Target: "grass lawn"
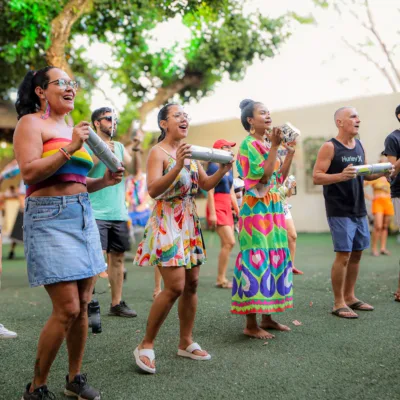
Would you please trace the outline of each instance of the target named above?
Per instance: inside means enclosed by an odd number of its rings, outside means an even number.
[[[82,372],[88,372],[89,382],[101,391],[103,400],[192,399],[316,399],[387,400],[400,398],[399,325],[400,303],[393,302],[399,268],[400,245],[391,236],[388,247],[393,256],[374,258],[365,251],[358,286],[358,297],[373,304],[376,311],[360,313],[359,320],[344,320],[331,315],[332,296],[330,284],[330,268],[334,256],[329,234],[301,234],[298,240],[297,267],[305,271],[305,276],[294,276],[294,292],[295,308],[276,317],[280,322],[290,325],[293,331],[287,333],[277,333],[275,339],[267,341],[246,338],[242,332],[245,317],[230,315],[230,291],[214,288],[219,242],[216,234],[206,232],[208,263],[202,267],[199,288],[199,305],[194,334],[195,340],[212,354],[212,361],[198,362],[176,357],[179,329],[176,307],[172,310],[156,341],[157,375],[150,376],[137,373],[132,352],[143,336],[152,299],[153,281],[153,268],[137,268],[127,261],[128,279],[124,287],[124,298],[138,313],[138,318],[126,319],[106,316],[111,298],[105,280],[100,280],[96,288],[101,306],[103,332],[98,335],[89,334]],[[0,400],[20,400],[25,385],[32,377],[37,342],[40,331],[51,311],[50,303],[44,288],[28,288],[23,250],[19,245],[16,260],[3,262],[2,288],[0,292],[0,323],[19,334],[17,339],[0,341]],[[60,400],[65,398],[62,393],[67,367],[67,352],[63,344],[51,370],[48,385]],[[230,267],[231,274],[238,246],[233,251]],[[292,325],[293,320],[301,320],[302,326]],[[4,245],[3,256],[7,255],[8,247]]]

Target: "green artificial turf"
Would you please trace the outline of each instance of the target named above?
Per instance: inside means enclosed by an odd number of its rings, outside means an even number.
[[[281,322],[290,325],[292,331],[288,333],[277,333],[275,339],[267,341],[246,338],[242,333],[244,317],[230,315],[230,291],[214,288],[219,242],[215,233],[206,233],[208,248],[208,263],[202,267],[199,288],[199,305],[193,338],[213,355],[212,361],[198,362],[176,357],[179,334],[179,327],[176,306],[171,312],[160,332],[156,342],[157,374],[153,376],[138,373],[132,355],[134,349],[143,336],[147,317],[152,302],[153,268],[137,268],[127,261],[128,279],[124,287],[124,300],[138,312],[138,318],[128,319],[106,316],[111,298],[105,280],[100,280],[97,285],[98,297],[101,305],[103,333],[97,335],[89,334],[82,371],[87,373],[91,384],[101,390],[103,400],[160,399],[352,399],[400,399],[399,325],[400,303],[393,302],[393,293],[396,287],[399,267],[400,246],[392,236],[388,246],[393,256],[373,258],[366,250],[362,263],[357,292],[358,297],[373,304],[376,311],[360,313],[359,320],[344,320],[331,315],[332,295],[330,283],[330,268],[334,255],[329,234],[301,234],[298,241],[297,267],[305,271],[305,276],[294,276],[294,292],[295,308],[276,317]],[[18,247],[16,260],[3,262],[4,269],[0,294],[0,323],[19,334],[17,340],[0,340],[0,400],[20,400],[25,384],[31,380],[38,336],[51,310],[50,302],[43,288],[30,289],[27,282],[25,262],[22,247]],[[52,367],[48,384],[59,400],[64,398],[62,393],[67,367],[67,352],[64,344]],[[229,272],[231,276],[238,246],[232,254]],[[292,325],[294,320],[302,321],[302,326]],[[8,248],[4,245],[3,256],[7,255]]]

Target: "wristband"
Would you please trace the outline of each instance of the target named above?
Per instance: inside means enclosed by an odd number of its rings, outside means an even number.
[[[66,160],[70,160],[71,158],[71,156],[65,148],[60,148],[59,151],[68,159]]]

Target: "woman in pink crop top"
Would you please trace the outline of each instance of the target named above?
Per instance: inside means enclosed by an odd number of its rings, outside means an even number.
[[[16,106],[19,121],[14,134],[14,148],[22,178],[27,185],[24,219],[24,242],[30,286],[44,286],[52,302],[53,311],[40,335],[37,352],[33,381],[27,385],[23,400],[52,397],[46,385],[49,370],[64,339],[68,345],[69,367],[64,394],[87,400],[100,400],[99,392],[87,384],[86,376],[80,372],[88,328],[87,306],[94,286],[94,277],[105,269],[98,230],[92,212],[87,193],[121,182],[123,170],[115,174],[107,171],[103,178],[91,179],[86,176],[92,165],[92,160],[82,145],[88,137],[88,122],[82,121],[73,128],[66,123],[66,115],[73,110],[77,84],[63,71],[55,67],[47,67],[40,70],[28,72],[19,88]]]

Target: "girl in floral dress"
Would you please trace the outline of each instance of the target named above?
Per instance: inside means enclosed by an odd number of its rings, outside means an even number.
[[[286,326],[272,320],[271,314],[281,312],[293,307],[292,286],[292,269],[283,208],[278,189],[288,175],[294,152],[294,147],[284,145],[289,152],[282,165],[276,154],[282,140],[282,132],[275,127],[269,135],[270,145],[264,140],[266,131],[270,129],[272,121],[268,109],[261,103],[243,99],[240,105],[242,125],[250,133],[241,144],[237,159],[238,172],[246,184],[239,219],[239,234],[240,250],[235,265],[233,282],[231,312],[235,314],[246,315],[246,326],[244,333],[249,336],[264,339],[275,337],[265,329],[291,330]],[[261,325],[257,324],[257,314],[262,314]]]
[[[139,245],[134,262],[141,266],[158,266],[164,282],[164,288],[154,301],[149,314],[145,337],[134,352],[136,363],[140,369],[149,373],[155,373],[154,341],[161,326],[175,302],[179,298],[178,311],[180,323],[180,339],[178,347],[178,355],[196,360],[208,360],[212,357],[192,340],[192,334],[197,305],[197,288],[199,273],[199,266],[205,262],[205,248],[194,198],[199,188],[207,191],[215,187],[222,178],[232,167],[232,163],[220,166],[214,174],[209,177],[197,161],[189,160],[191,146],[182,142],[188,136],[189,118],[180,105],[168,104],[159,111],[158,122],[161,132],[159,143],[150,151],[147,163],[147,182],[149,195],[157,201],[146,227],[143,240]]]

